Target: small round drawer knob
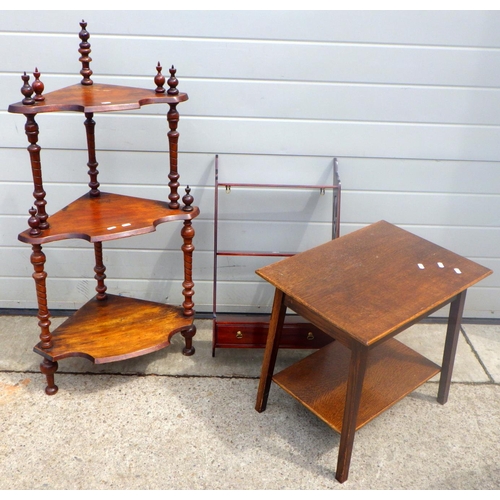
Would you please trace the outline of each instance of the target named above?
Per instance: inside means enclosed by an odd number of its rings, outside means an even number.
[[[307,340],[314,340],[314,334],[312,332],[308,332],[307,336]]]
[[[237,331],[236,334],[236,338],[240,339],[243,338],[243,333],[241,331]]]

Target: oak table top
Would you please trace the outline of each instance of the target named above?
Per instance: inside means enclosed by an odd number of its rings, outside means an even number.
[[[295,301],[317,315],[326,329],[334,329],[336,336],[352,338],[366,346],[374,344],[381,339],[408,327],[408,323],[417,321],[441,307],[459,293],[488,276],[492,271],[474,262],[385,221],[381,221],[304,252],[257,270],[257,274],[285,293],[290,301]]]

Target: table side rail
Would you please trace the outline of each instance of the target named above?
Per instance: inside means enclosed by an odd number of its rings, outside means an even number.
[[[340,328],[334,326],[319,314],[311,310],[299,302],[293,299],[285,294],[284,302],[286,306],[310,322],[318,328],[352,350],[360,341],[354,338]],[[397,328],[369,344],[365,344],[366,347],[372,348],[395,336],[449,304],[455,301],[459,297],[460,293],[441,303],[436,307],[421,314],[404,323]]]

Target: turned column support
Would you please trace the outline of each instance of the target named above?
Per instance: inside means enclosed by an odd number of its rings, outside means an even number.
[[[183,288],[182,294],[184,295],[185,299],[182,305],[185,317],[193,317],[195,312],[193,308],[194,304],[192,298],[195,292],[193,291],[194,284],[192,280],[192,255],[195,247],[192,242],[195,233],[190,220],[184,221],[181,233],[184,243],[181,248],[184,255],[184,280],[182,284]]]
[[[38,140],[39,128],[35,120],[35,114],[24,114],[27,120],[25,126],[25,132],[30,143],[27,149],[29,153],[30,157],[34,187],[33,195],[35,199],[34,204],[37,210],[36,217],[39,221],[38,228],[42,230],[49,228],[48,215],[45,208],[47,203],[45,199],[46,193],[43,187],[40,153],[41,147],[37,144]]]
[[[44,351],[50,351],[53,346],[52,336],[50,330],[51,323],[47,303],[46,282],[47,274],[44,269],[44,265],[46,261],[45,255],[42,251],[41,245],[33,243],[32,248],[31,262],[34,268],[33,278],[35,279],[38,308],[38,324],[41,331],[39,348]],[[45,391],[47,395],[52,395],[56,393],[58,389],[54,382],[54,375],[58,368],[58,363],[45,358],[40,365],[41,373],[46,376],[47,384]]]
[[[84,123],[86,130],[88,157],[88,161],[87,166],[89,167],[88,174],[90,178],[90,181],[88,185],[90,188],[90,197],[98,197],[100,194],[99,187],[100,185],[97,179],[99,172],[97,169],[98,163],[96,160],[95,133],[95,122],[93,119],[93,113],[85,113],[86,119]]]
[[[39,324],[41,331],[40,338],[41,342],[40,347],[44,350],[50,350],[53,345],[50,330],[51,322],[47,304],[46,281],[47,274],[44,269],[44,265],[46,261],[45,255],[42,251],[41,245],[37,244],[33,244],[32,247],[31,262],[34,268],[34,272],[32,276],[35,281],[38,307],[38,314]]]
[[[96,296],[97,300],[104,300],[108,298],[106,293],[107,287],[104,283],[106,277],[105,273],[106,269],[103,262],[102,242],[95,242],[94,245],[95,260],[96,264],[94,268],[95,276],[94,276],[97,282],[96,290],[97,294]]]
[[[170,109],[167,114],[167,118],[170,129],[168,133],[169,149],[170,171],[168,176],[170,180],[169,185],[170,189],[169,198],[170,202],[168,206],[172,209],[179,209],[180,206],[178,201],[180,197],[178,193],[179,184],[178,163],[178,144],[179,134],[177,129],[179,118],[179,114],[176,108],[178,103],[169,103]]]

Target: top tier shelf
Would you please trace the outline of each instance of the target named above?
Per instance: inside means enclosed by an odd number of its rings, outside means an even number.
[[[19,102],[9,106],[8,111],[13,113],[30,114],[63,111],[73,111],[87,113],[119,111],[137,109],[144,105],[162,103],[174,104],[188,100],[188,96],[185,92],[172,95],[166,93],[158,93],[154,90],[103,84],[95,84],[86,86],[77,84],[44,94],[44,100],[30,105]]]

